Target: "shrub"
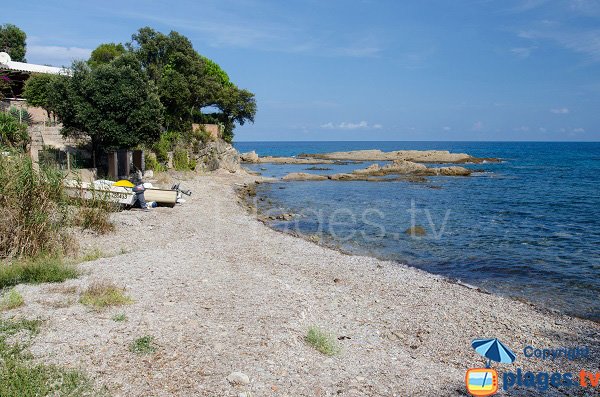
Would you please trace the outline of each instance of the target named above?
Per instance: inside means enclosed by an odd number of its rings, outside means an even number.
[[[316,327],[310,327],[306,336],[305,340],[308,344],[323,354],[330,356],[336,355],[340,350],[336,340],[331,334],[327,333]]]
[[[83,294],[80,300],[80,303],[98,308],[103,308],[109,306],[117,306],[132,303],[132,299],[124,294],[124,288],[120,288],[110,281],[96,281],[89,286]]]
[[[63,186],[63,177],[57,169],[49,167],[41,167],[39,173],[34,170],[31,159],[23,154],[15,154],[8,157],[0,155],[0,220],[0,258],[27,256],[36,257],[43,253],[51,254],[63,252],[69,248],[73,240],[64,232],[63,227],[68,222],[67,211],[67,199]]]
[[[19,307],[24,304],[24,300],[21,294],[13,288],[12,288],[1,297],[0,302],[0,310],[4,311],[5,310],[11,310]]]
[[[91,230],[100,234],[105,234],[114,231],[115,227],[110,218],[110,213],[118,210],[118,205],[108,200],[107,194],[97,193],[90,199],[78,201],[78,208],[72,220],[75,226],[79,226],[85,229]]]
[[[156,346],[154,342],[154,337],[150,336],[146,336],[136,339],[130,346],[130,351],[137,354],[150,354],[156,352]]]
[[[27,130],[27,125],[18,121],[18,119],[7,113],[0,112],[0,146],[6,146],[15,148],[24,149],[29,141],[29,136]]]
[[[108,212],[101,208],[85,207],[81,207],[74,219],[74,225],[82,227],[84,229],[92,230],[100,234],[105,234],[115,230],[114,224],[110,221]]]
[[[21,124],[29,125],[33,124],[33,118],[32,116],[26,109],[14,107],[9,108],[9,114],[18,122]]]
[[[145,158],[145,163],[146,169],[155,171],[156,172],[163,172],[167,170],[166,166],[158,162],[156,154],[152,152],[149,152]]]
[[[0,263],[0,288],[3,288],[23,283],[29,283],[36,284],[48,282],[62,282],[68,279],[79,277],[79,271],[71,264],[66,264],[60,256],[44,256],[42,255],[35,258],[22,259],[14,261],[11,263]]]
[[[158,162],[163,163],[168,163],[168,152],[173,151],[176,145],[181,138],[181,133],[174,131],[168,131],[160,135],[159,141],[154,144],[152,148],[156,155]]]
[[[175,170],[179,171],[183,171],[194,170],[196,165],[196,160],[190,159],[188,151],[180,148],[179,148],[174,152],[173,163]]]

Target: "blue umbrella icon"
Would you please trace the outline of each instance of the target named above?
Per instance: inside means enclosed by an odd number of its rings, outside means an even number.
[[[516,360],[515,354],[505,345],[496,338],[491,339],[479,339],[473,340],[471,345],[477,353],[488,359],[486,366],[486,368],[491,368],[491,361],[510,364]],[[487,372],[484,376],[482,386],[486,384]]]
[[[491,339],[477,339],[472,341],[472,346],[476,352],[488,359],[487,368],[491,367],[491,361],[502,363],[513,363],[516,359],[515,354],[505,345],[496,338]]]

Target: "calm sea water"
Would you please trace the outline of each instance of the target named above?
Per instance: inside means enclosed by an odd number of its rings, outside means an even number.
[[[465,165],[479,171],[470,177],[430,177],[427,182],[282,182],[260,185],[257,194],[261,205],[299,214],[292,222],[274,222],[272,227],[310,234],[319,234],[329,243],[352,253],[367,254],[394,260],[484,288],[495,293],[521,298],[574,315],[600,321],[600,143],[476,142],[243,142],[235,145],[242,152],[255,150],[261,155],[289,156],[298,154],[366,149],[396,150],[409,149],[436,149],[468,153],[474,156],[503,158],[503,163]],[[308,170],[306,165],[255,165],[248,167],[267,176],[281,176],[291,172],[336,173],[369,166],[365,164],[318,165],[332,170]],[[428,233],[423,237],[415,237],[404,233],[412,224],[422,226]]]

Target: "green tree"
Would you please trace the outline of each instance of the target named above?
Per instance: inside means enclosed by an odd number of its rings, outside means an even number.
[[[116,58],[126,53],[125,47],[121,44],[110,43],[106,43],[100,45],[92,51],[91,55],[88,61],[89,66],[93,68],[97,67],[97,66],[109,63]]]
[[[144,142],[154,142],[159,137],[163,120],[163,109],[155,85],[149,80],[134,55],[125,54],[104,65],[91,69],[85,62],[77,62],[73,64],[71,77],[62,77],[55,86],[57,94],[52,105],[63,124],[63,135],[77,135],[82,131],[91,138],[94,153],[100,148],[111,150],[122,148],[132,148]]]
[[[207,91],[205,87],[204,70],[204,63],[202,58],[193,48],[192,44],[185,36],[173,31],[166,35],[145,26],[132,36],[132,41],[126,45],[137,58],[159,89],[161,100],[166,110],[166,129],[190,130],[194,109],[201,107],[206,100]]]
[[[222,111],[222,119],[225,129],[223,132],[223,139],[231,143],[233,139],[233,131],[236,123],[243,125],[247,122],[253,123],[257,108],[254,94],[247,90],[240,89],[233,85],[224,88],[219,92],[219,97],[215,105]]]
[[[22,62],[26,62],[25,56],[26,52],[26,34],[21,29],[14,25],[6,23],[8,24],[0,25],[0,51],[8,53],[13,61]]]
[[[132,41],[127,44],[128,49],[133,52],[159,89],[161,101],[166,109],[166,129],[190,130],[192,121],[202,119],[198,114],[202,108],[216,107],[223,113],[210,116],[219,120],[225,125],[225,138],[231,142],[235,123],[242,125],[246,122],[253,122],[256,111],[256,102],[253,94],[246,90],[241,90],[234,85],[227,74],[218,64],[196,52],[188,38],[174,31],[166,35],[145,26],[132,36]]]
[[[56,85],[61,76],[48,74],[34,74],[29,77],[24,86],[23,95],[31,106],[40,107],[47,111],[49,117],[54,110],[53,105],[56,101]]]

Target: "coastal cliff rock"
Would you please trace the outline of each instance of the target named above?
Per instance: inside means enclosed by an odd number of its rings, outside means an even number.
[[[251,163],[257,163],[259,162],[259,158],[258,154],[254,151],[250,151],[252,152],[248,152],[240,154],[240,159],[242,162]]]
[[[325,180],[329,179],[326,176],[307,173],[303,173],[299,172],[300,173],[292,173],[285,175],[282,179],[282,180],[287,181],[316,181]]]
[[[236,172],[241,169],[239,152],[230,144],[220,139],[209,142],[195,154],[195,156],[197,163],[196,170],[203,171],[213,171],[219,169],[223,169],[232,172]]]

